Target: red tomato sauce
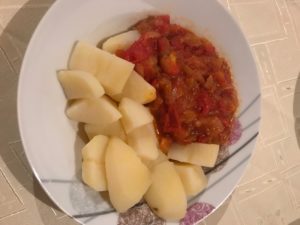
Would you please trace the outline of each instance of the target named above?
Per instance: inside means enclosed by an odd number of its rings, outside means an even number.
[[[133,28],[139,31],[141,35],[140,39],[131,45],[128,49],[118,50],[116,54],[121,57],[135,64],[135,70],[157,89],[157,97],[155,101],[149,104],[150,109],[154,117],[160,139],[161,148],[166,150],[172,142],[183,144],[187,144],[195,142],[220,144],[224,145],[228,144],[232,129],[233,121],[238,105],[238,98],[229,66],[225,59],[219,56],[211,42],[204,38],[198,36],[191,31],[176,24],[170,23],[170,17],[166,15],[161,16],[151,16],[137,23]]]

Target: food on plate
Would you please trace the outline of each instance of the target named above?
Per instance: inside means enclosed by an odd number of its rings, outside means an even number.
[[[185,192],[188,198],[189,197],[194,196],[202,191],[206,188],[208,182],[207,178],[204,173],[203,169],[201,167],[189,164],[178,163],[174,163],[175,167],[184,187]]]
[[[108,97],[102,97],[100,98],[96,98],[84,99],[76,100],[70,104],[66,111],[67,116],[72,120],[85,123],[96,124],[100,125],[105,126],[111,123],[115,122],[121,118],[121,114],[118,110],[107,98]]]
[[[152,102],[156,97],[156,92],[155,88],[146,81],[143,78],[143,77],[134,71],[133,71],[128,80],[121,94],[113,96],[112,97],[114,100],[119,101],[123,98],[126,97],[134,100],[142,104],[146,104]]]
[[[108,66],[106,71],[97,74],[97,77],[100,82],[103,86],[105,90],[108,95],[113,96],[122,93],[122,91],[134,68],[134,64],[115,56],[113,56],[109,65]]]
[[[159,153],[157,136],[155,130],[153,123],[149,123],[149,124],[144,125],[135,129],[129,133],[128,132],[127,140],[128,144],[132,147],[143,160],[154,160],[158,157]]]
[[[91,74],[83,71],[73,70],[63,70],[58,72],[58,78],[63,88],[65,94],[68,99],[92,98],[98,98],[104,95],[104,90],[100,83],[97,80],[94,75]]]
[[[78,41],[75,45],[71,54],[69,61],[68,68],[71,70],[78,70],[88,72],[92,74],[93,74],[96,78],[98,74],[101,74],[106,72],[109,65],[112,61],[113,55],[107,52],[97,48],[94,46],[88,43],[80,41]]]
[[[130,31],[125,32],[114,36],[108,39],[103,43],[102,48],[104,50],[111,53],[115,53],[117,50],[122,49],[126,49],[131,46],[134,42],[140,38],[140,35],[138,31],[134,30],[130,30]]]
[[[142,126],[153,122],[153,117],[148,108],[133,100],[128,98],[123,98],[120,103],[119,106],[119,111],[121,112],[122,116],[121,121],[127,134],[131,132],[135,129]]]
[[[96,191],[106,191],[107,189],[107,182],[106,177],[105,168],[104,164],[100,164],[96,162],[87,160],[84,160],[82,163],[82,178],[84,182],[85,183],[90,187]]]
[[[186,144],[197,142],[224,145],[228,144],[233,124],[233,120],[238,106],[238,98],[229,66],[225,59],[219,56],[215,48],[210,41],[197,35],[191,31],[177,24],[170,23],[170,16],[165,15],[161,16],[151,16],[138,22],[133,28],[141,33],[141,37],[127,49],[121,49],[116,52],[117,55],[135,64],[135,70],[147,81],[156,88],[157,93],[157,97],[153,102],[148,105],[155,119],[159,133],[160,141],[166,149],[173,143]]]
[[[108,191],[111,203],[116,210],[121,213],[126,211],[144,198],[155,214],[164,219],[173,221],[183,218],[187,209],[187,199],[200,193],[206,188],[208,181],[202,167],[214,167],[221,147],[228,145],[235,115],[238,105],[238,99],[230,69],[225,59],[219,56],[214,46],[207,40],[176,24],[171,24],[169,16],[151,16],[140,21],[128,31],[109,38],[103,44],[101,49],[89,43],[78,41],[71,54],[67,70],[59,71],[58,78],[70,103],[65,114],[72,120],[85,123],[84,129],[90,141],[82,148],[82,178],[84,183],[97,191]]]
[[[151,183],[151,174],[149,170],[142,162],[134,150],[120,139],[114,137],[110,139],[107,147],[105,161],[105,165],[107,180],[109,195],[111,202],[115,209],[119,212],[124,212],[136,204],[141,200],[148,189]]]
[[[191,144],[181,146],[183,145],[173,144],[168,153],[168,156],[170,159],[193,164],[206,167],[212,167],[215,165],[217,158],[219,150],[219,145],[211,144],[195,143]]]
[[[85,160],[89,161],[93,161],[97,163],[104,164],[105,158],[105,152],[108,142],[108,137],[103,135],[97,135],[86,144],[82,150],[82,159]]]
[[[70,69],[77,70],[81,70],[89,72],[95,75],[98,80],[104,88],[106,93],[111,96],[116,95],[121,93],[128,79],[134,68],[134,64],[123,59],[98,48],[89,44],[82,42],[78,42],[75,47],[71,56],[69,65]]]
[[[164,161],[168,161],[169,160],[167,156],[161,151],[159,151],[158,154],[157,158],[154,160],[146,160],[144,159],[143,161],[147,167],[151,170],[157,165]]]
[[[121,138],[122,140],[126,140],[126,135],[120,120],[116,120],[118,121],[109,124],[105,126],[101,125],[90,124],[86,124],[84,125],[84,129],[90,141],[93,137],[94,137],[100,134],[109,136],[113,136]]]
[[[107,191],[107,184],[105,168],[105,153],[109,138],[101,135],[96,136],[85,145],[81,152],[83,161],[82,164],[82,178],[85,183],[92,188],[97,191]]]
[[[150,187],[145,195],[145,199],[148,204],[155,214],[167,220],[178,220],[184,217],[187,207],[187,201],[185,192],[184,187],[180,178],[176,171],[173,162],[165,161],[158,164],[153,168],[152,173],[152,182]]]

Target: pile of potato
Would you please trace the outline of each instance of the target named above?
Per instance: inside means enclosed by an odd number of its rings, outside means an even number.
[[[126,48],[139,38],[139,34],[135,31],[130,31],[111,38],[105,42],[102,50],[85,42],[77,42],[72,52],[67,70],[58,71],[58,78],[69,102],[66,114],[70,119],[79,122],[85,123],[85,131],[90,140],[82,150],[82,178],[85,183],[96,191],[108,191],[111,203],[118,212],[124,212],[139,202],[144,198],[155,214],[167,220],[177,220],[183,218],[186,212],[188,198],[201,192],[207,186],[207,179],[201,166],[211,167],[215,164],[219,149],[219,145],[213,145],[196,143],[184,146],[176,145],[172,146],[167,156],[160,151],[151,113],[148,108],[143,105],[156,99],[156,90],[133,70],[135,65],[114,55],[114,51],[120,48]]]

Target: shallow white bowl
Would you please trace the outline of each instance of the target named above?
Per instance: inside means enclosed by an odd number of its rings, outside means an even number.
[[[60,208],[80,222],[87,224],[126,224],[143,224],[143,210],[147,210],[143,205],[130,216],[124,215],[120,217],[112,211],[108,203],[97,193],[82,185],[80,178],[80,169],[81,165],[80,150],[83,143],[77,135],[77,125],[67,119],[64,113],[66,105],[66,100],[56,77],[56,70],[66,68],[68,58],[74,42],[79,39],[88,41],[95,44],[103,38],[126,29],[131,25],[150,14],[165,13],[170,14],[175,21],[210,39],[215,45],[221,54],[227,58],[234,74],[240,98],[240,110],[239,119],[243,133],[239,141],[229,148],[230,158],[221,170],[210,173],[208,188],[199,196],[190,202],[191,208],[187,217],[181,224],[188,225],[200,220],[220,206],[233,190],[243,173],[254,148],[259,125],[260,111],[260,91],[255,64],[246,40],[234,20],[216,0],[191,0],[187,1],[177,0],[113,0],[107,1],[91,0],[87,1],[77,0],[60,0],[53,5],[40,23],[32,38],[24,59],[19,82],[18,99],[18,116],[21,135],[26,154],[36,176],[45,190],[51,198]]]

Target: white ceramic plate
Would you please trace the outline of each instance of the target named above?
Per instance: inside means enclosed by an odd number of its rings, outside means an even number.
[[[80,150],[83,143],[76,134],[78,129],[76,125],[67,119],[64,113],[66,102],[62,89],[56,78],[56,71],[66,67],[69,54],[75,41],[79,39],[88,41],[95,44],[103,38],[126,29],[131,25],[150,14],[165,13],[170,14],[177,22],[189,27],[200,34],[209,38],[223,55],[228,59],[234,75],[240,98],[239,128],[242,133],[241,138],[227,149],[231,159],[222,164],[223,169],[210,172],[208,188],[200,195],[189,202],[190,208],[185,219],[180,224],[189,225],[201,220],[221,205],[224,200],[230,195],[243,173],[253,150],[258,132],[260,113],[260,91],[255,64],[246,40],[234,20],[216,0],[191,0],[187,1],[177,0],[87,0],[60,0],[55,3],[42,20],[34,34],[27,50],[23,64],[19,82],[18,99],[18,110],[19,124],[23,143],[27,157],[37,178],[47,193],[58,206],[68,214],[83,224],[118,224],[143,225],[147,221],[152,221],[154,225],[166,223],[152,215],[146,205],[141,205],[120,216],[114,212],[105,200],[105,196],[101,196],[83,185],[80,180],[80,169],[81,165]]]

